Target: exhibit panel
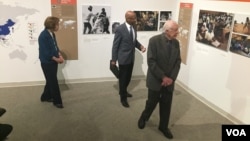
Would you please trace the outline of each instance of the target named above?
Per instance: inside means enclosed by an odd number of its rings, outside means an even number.
[[[187,57],[189,45],[190,34],[191,28],[192,19],[193,3],[180,3],[179,8],[180,8],[179,11],[178,21],[179,27],[179,34],[177,38],[180,42],[181,57],[182,61],[183,64],[187,64]]]
[[[65,1],[61,0],[51,0],[51,15],[55,16],[59,18],[60,18],[60,29],[57,33],[56,31],[57,41],[62,54],[63,55],[65,60],[77,60],[78,58],[78,32],[77,21],[78,23],[77,16],[77,1],[75,0],[69,0]]]
[[[208,0],[197,0],[193,1],[193,14],[191,19],[192,21],[190,35],[190,40],[188,48],[188,52],[187,65],[182,65],[178,78],[179,83],[181,84],[189,90],[202,101],[206,103],[216,110],[236,123],[249,123],[250,115],[247,111],[250,109],[249,102],[250,104],[248,85],[250,84],[250,80],[245,78],[248,76],[250,67],[250,61],[248,55],[246,57],[248,49],[243,50],[238,54],[230,50],[234,41],[236,35],[247,44],[247,34],[243,34],[233,31],[234,23],[234,19],[237,19],[238,15],[244,15],[242,23],[244,23],[249,14],[249,10],[250,3],[248,2]],[[217,24],[224,23],[230,23],[215,29],[213,24],[212,28],[218,36],[213,41],[214,34],[213,36],[205,36],[212,40],[200,40],[197,35],[198,27],[202,27],[204,25],[202,17],[206,20]],[[205,15],[211,15],[219,19],[219,23],[215,22],[211,17]],[[204,31],[208,32],[209,30],[206,21]],[[191,2],[186,0],[179,0],[179,2]],[[241,23],[241,19],[237,23]],[[248,28],[244,28],[245,32]],[[210,19],[206,19],[207,16]]]

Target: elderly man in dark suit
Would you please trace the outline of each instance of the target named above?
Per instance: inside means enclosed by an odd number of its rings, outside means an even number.
[[[132,74],[135,56],[135,48],[136,48],[142,52],[146,52],[146,48],[137,40],[137,33],[135,28],[136,18],[136,14],[132,11],[127,11],[125,15],[126,22],[122,24],[116,29],[115,36],[113,41],[112,54],[112,59],[111,63],[112,65],[116,65],[116,61],[118,61],[119,67],[119,90],[120,98],[121,102],[124,107],[129,107],[129,105],[127,101],[127,97],[132,97],[132,95],[128,93],[127,88],[130,82]]]
[[[167,138],[171,139],[174,137],[168,127],[169,120],[172,102],[172,98],[174,89],[174,83],[176,79],[180,69],[181,61],[179,43],[176,39],[178,32],[178,25],[175,21],[171,20],[167,20],[163,27],[163,33],[150,38],[148,48],[147,56],[148,70],[147,75],[146,84],[148,88],[148,100],[147,98],[145,109],[144,109],[138,122],[138,127],[142,130],[145,126],[146,122],[150,117],[156,106],[159,102],[160,121],[158,130],[159,129]]]

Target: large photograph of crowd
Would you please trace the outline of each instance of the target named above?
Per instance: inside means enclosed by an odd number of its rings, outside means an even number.
[[[86,34],[110,34],[110,28],[111,10],[111,6],[97,5],[82,5],[82,10],[83,32],[81,33]]]
[[[234,53],[236,53],[240,55],[245,56],[250,58],[250,23],[249,19],[250,15],[239,14],[235,14],[234,21],[233,31],[232,36],[230,47],[230,51]]]
[[[229,45],[229,40],[232,30],[234,14],[230,13],[214,11],[204,10],[200,10],[199,15],[198,23],[197,26],[196,41],[225,51],[228,51]]]
[[[158,29],[158,23],[159,15],[159,11],[134,11],[136,14],[137,18],[137,22],[136,27],[137,31],[157,31]]]

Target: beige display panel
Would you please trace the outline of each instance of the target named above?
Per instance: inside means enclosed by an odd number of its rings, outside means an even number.
[[[78,32],[77,25],[77,9],[76,0],[51,0],[51,7],[52,15],[57,17],[60,18],[60,29],[57,33],[56,31],[56,36],[58,44],[59,47],[66,60],[77,60],[78,58],[78,37],[77,30]]]
[[[187,60],[187,56],[188,50],[189,39],[191,24],[191,19],[190,21],[192,14],[193,4],[191,3],[180,3],[180,7],[178,20],[179,28],[179,34],[178,39],[180,42],[181,55],[182,63],[186,64]]]

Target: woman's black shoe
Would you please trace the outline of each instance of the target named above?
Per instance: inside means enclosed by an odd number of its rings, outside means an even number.
[[[60,108],[64,108],[62,104],[54,104],[55,107]]]

